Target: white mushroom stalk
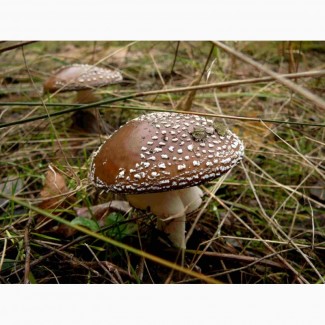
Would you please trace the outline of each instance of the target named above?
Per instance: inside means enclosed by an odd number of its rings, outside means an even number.
[[[133,207],[144,210],[149,208],[152,213],[157,216],[157,228],[166,233],[173,244],[177,247],[185,249],[185,229],[186,215],[197,209],[201,205],[203,193],[199,187],[195,186],[188,188],[166,192],[141,194],[127,195],[127,199]]]
[[[85,89],[87,90],[79,90],[76,97],[75,102],[79,104],[85,104],[92,103],[96,102],[100,100],[100,98],[94,91],[90,89]]]
[[[196,186],[220,176],[236,165],[242,159],[244,152],[244,146],[237,136],[222,125],[200,116],[174,113],[151,113],[130,121],[114,133],[108,139],[93,155],[90,173],[90,180],[99,188],[118,193],[125,193],[133,206],[142,209],[149,209],[159,218],[158,227],[166,232],[176,247],[185,248],[185,215],[199,207],[202,201],[202,191]]]

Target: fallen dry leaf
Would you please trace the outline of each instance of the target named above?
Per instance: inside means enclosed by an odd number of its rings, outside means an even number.
[[[49,168],[46,173],[44,187],[40,193],[40,197],[44,200],[40,203],[40,207],[44,209],[51,209],[56,208],[60,206],[64,203],[69,191],[65,181],[64,177],[49,164]]]
[[[77,216],[81,217],[91,218],[95,218],[100,226],[104,226],[104,219],[106,215],[113,211],[119,211],[124,213],[128,212],[131,208],[130,204],[126,201],[118,200],[113,200],[106,203],[93,206],[89,208],[88,207],[76,208],[75,209]]]
[[[73,203],[74,197],[69,195],[69,190],[66,184],[65,178],[56,170],[49,164],[48,170],[45,175],[45,181],[44,186],[41,192],[40,191],[40,196],[43,200],[39,205],[40,208],[45,209],[50,209],[65,208]],[[65,237],[68,237],[72,235],[76,232],[74,229],[63,224],[55,225],[53,226],[52,220],[46,217],[39,215],[36,220],[37,225],[36,229],[40,232],[52,232],[60,234]],[[58,212],[51,212],[56,214]]]
[[[105,226],[105,217],[110,213],[114,211],[118,211],[126,213],[132,208],[127,201],[118,200],[114,200],[109,202],[102,204],[94,206],[87,208],[89,207],[73,208],[76,212],[77,217],[81,217],[91,219],[96,219],[99,226],[101,227]],[[75,229],[62,224],[52,227],[51,231],[61,235],[67,238],[73,236],[77,231]]]

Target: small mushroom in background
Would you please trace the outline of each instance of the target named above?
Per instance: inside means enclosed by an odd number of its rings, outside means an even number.
[[[50,78],[46,80],[43,86],[44,92],[45,93],[76,91],[77,95],[75,101],[76,103],[85,104],[95,102],[101,99],[94,93],[97,88],[103,87],[121,82],[123,79],[122,74],[117,70],[113,70],[85,64],[74,64],[74,65],[63,67],[56,71]],[[98,116],[98,111],[94,114],[91,109],[89,112],[95,116],[101,130],[104,128]],[[92,133],[98,133],[91,130],[89,131]],[[80,113],[77,117],[81,118]],[[81,111],[82,114],[85,111]],[[105,132],[105,126],[103,131]]]
[[[185,219],[187,214],[201,206],[203,193],[197,185],[216,178],[228,171],[242,159],[244,152],[244,145],[235,134],[211,120],[201,116],[184,114],[160,112],[144,115],[130,121],[114,132],[98,150],[93,154],[90,172],[90,179],[94,185],[107,191],[118,193],[125,193],[132,206],[141,209],[148,209],[158,217],[157,227],[165,232],[176,247],[185,249]]]
[[[94,92],[97,88],[103,87],[121,82],[123,78],[120,71],[103,68],[86,64],[74,64],[74,65],[63,67],[56,71],[43,85],[44,93],[48,93],[74,91],[78,92],[77,93],[76,103],[89,103],[98,101],[99,99]]]

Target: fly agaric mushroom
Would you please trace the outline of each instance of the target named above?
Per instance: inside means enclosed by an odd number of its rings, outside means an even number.
[[[72,91],[77,91],[77,96],[76,103],[89,103],[98,101],[98,99],[94,93],[94,89],[121,82],[123,78],[121,74],[118,70],[113,70],[85,64],[74,64],[74,65],[63,67],[58,70],[43,84],[44,92],[53,93],[57,91],[63,92]]]
[[[57,91],[63,92],[72,91],[77,91],[76,103],[85,104],[95,102],[100,99],[95,95],[94,90],[97,88],[120,82],[121,82],[123,78],[121,74],[118,70],[113,70],[85,64],[74,64],[74,65],[63,67],[56,71],[54,75],[49,78],[43,85],[44,93],[53,93]],[[111,131],[106,123],[101,119],[97,110],[93,113],[91,109],[90,110],[77,112],[73,114],[73,124],[72,128],[83,129],[83,121],[89,119],[89,114],[92,114],[97,122],[98,123],[92,124],[96,127],[93,130],[87,127],[86,130],[91,133],[110,133]]]
[[[180,248],[185,248],[185,215],[198,208],[202,201],[202,191],[197,185],[220,176],[236,165],[242,159],[244,152],[244,147],[239,138],[225,127],[202,116],[173,113],[160,112],[144,115],[130,121],[114,132],[98,150],[93,154],[90,172],[90,179],[95,186],[113,192],[127,194],[128,201],[136,208],[145,209],[149,208],[158,218],[158,228],[166,232],[174,245]]]

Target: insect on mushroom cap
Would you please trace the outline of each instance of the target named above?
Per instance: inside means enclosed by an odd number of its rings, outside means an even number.
[[[113,70],[85,64],[74,64],[74,65],[63,67],[56,71],[44,84],[44,92],[49,92],[51,93],[59,90],[64,91],[68,91],[88,89],[103,87],[107,85],[116,83],[121,82],[123,78],[121,74],[118,70]]]
[[[219,133],[212,120],[196,115],[160,112],[143,115],[130,121],[114,132],[98,150],[93,154],[90,172],[90,179],[96,186],[113,192],[128,193],[134,194],[160,192],[194,186],[215,178],[226,172],[238,163],[244,155],[244,146],[241,140],[229,130]]]

